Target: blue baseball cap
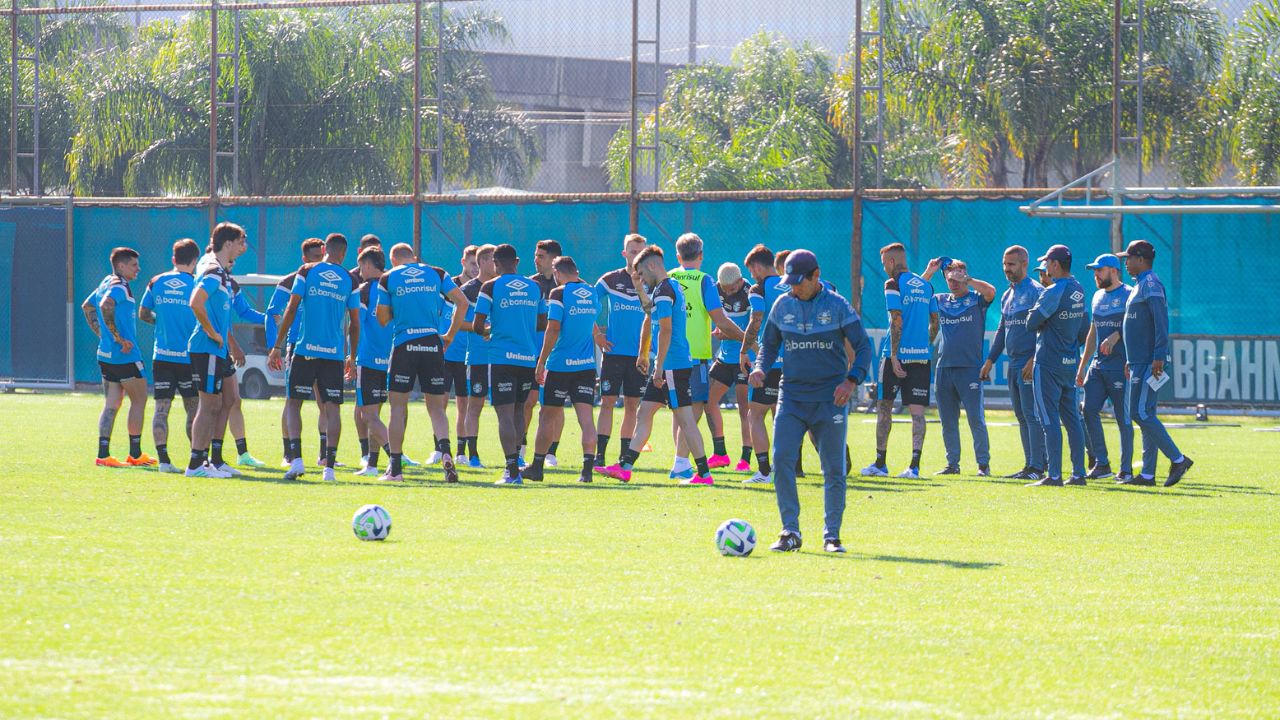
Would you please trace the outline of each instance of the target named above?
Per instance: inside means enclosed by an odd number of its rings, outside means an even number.
[[[1119,258],[1112,254],[1103,254],[1098,256],[1094,262],[1085,266],[1089,269],[1110,268],[1121,269],[1121,264]]]
[[[1042,258],[1039,263],[1035,269],[1038,272],[1047,272],[1047,268],[1046,264]]]
[[[1064,245],[1059,244],[1051,246],[1045,254],[1037,259],[1041,262],[1054,261],[1062,262],[1071,260],[1072,256],[1070,249]]]
[[[797,285],[807,276],[819,267],[815,254],[807,250],[799,249],[789,253],[784,266],[785,275],[782,281],[788,285]]]

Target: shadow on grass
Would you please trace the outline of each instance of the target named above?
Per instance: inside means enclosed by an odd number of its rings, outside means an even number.
[[[1236,494],[1270,496],[1280,496],[1280,493],[1267,490],[1259,486],[1239,485],[1230,485],[1188,482],[1185,481],[1174,487],[1210,492]]]
[[[1107,492],[1114,492],[1131,493],[1150,496],[1159,495],[1169,497],[1202,498],[1213,498],[1217,495],[1201,492],[1188,492],[1177,487],[1171,488],[1165,488],[1158,486],[1153,487],[1110,485],[1094,485],[1090,488]]]
[[[1001,567],[1002,563],[997,562],[952,560],[946,559],[850,552],[842,555],[823,552],[814,555],[830,559],[901,563],[939,566],[957,569],[983,570]]]

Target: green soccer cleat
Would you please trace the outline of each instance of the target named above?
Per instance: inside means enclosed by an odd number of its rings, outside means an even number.
[[[266,467],[266,463],[257,459],[247,452],[246,452],[239,455],[237,462],[237,464],[243,467],[247,467],[257,469],[261,469]]]

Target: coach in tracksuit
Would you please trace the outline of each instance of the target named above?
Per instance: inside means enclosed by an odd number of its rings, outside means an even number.
[[[845,453],[847,430],[848,400],[869,372],[872,348],[859,316],[845,298],[823,286],[815,255],[807,250],[795,250],[787,258],[783,283],[791,287],[788,293],[779,297],[766,316],[761,347],[748,381],[755,389],[763,386],[767,373],[782,350],[786,355],[778,404],[775,412],[773,441],[775,486],[783,530],[771,551],[791,551],[800,549],[799,508],[795,471],[799,451],[807,432],[815,439],[823,468],[825,516],[824,549],[828,552],[845,552],[839,537],[845,504]],[[856,354],[850,365],[845,346],[847,340]]]
[[[1165,373],[1165,364],[1169,356],[1168,311],[1164,286],[1152,270],[1155,256],[1154,246],[1144,240],[1134,240],[1120,257],[1125,258],[1127,272],[1135,279],[1134,289],[1128,298],[1122,332],[1127,360],[1127,407],[1129,415],[1141,428],[1143,444],[1142,473],[1122,484],[1154,486],[1158,450],[1172,462],[1164,487],[1175,485],[1192,466],[1194,461],[1182,454],[1157,416],[1157,393],[1147,384],[1151,378],[1159,379]]]
[[[1119,432],[1121,453],[1119,480],[1132,478],[1133,428],[1126,410],[1125,354],[1122,336],[1122,326],[1128,298],[1133,289],[1120,281],[1120,259],[1113,254],[1103,254],[1086,267],[1093,270],[1097,291],[1092,298],[1092,321],[1077,374],[1076,384],[1085,390],[1083,414],[1089,453],[1096,459],[1086,479],[1104,479],[1112,476],[1101,413],[1105,402],[1110,399]]]
[[[1038,413],[1044,430],[1047,464],[1045,477],[1028,486],[1085,485],[1084,430],[1074,382],[1081,347],[1087,335],[1089,324],[1084,289],[1071,273],[1071,252],[1065,245],[1055,245],[1039,260],[1044,262],[1052,283],[1042,291],[1039,300],[1027,315],[1027,329],[1038,334],[1033,376]],[[1062,478],[1062,430],[1066,429],[1073,472],[1065,484]]]

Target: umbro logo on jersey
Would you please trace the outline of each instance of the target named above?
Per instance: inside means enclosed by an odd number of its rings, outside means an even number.
[[[784,323],[791,323],[795,321],[796,317],[794,314],[787,314],[782,317]]]
[[[1080,302],[1084,298],[1084,294],[1079,291],[1074,291],[1070,297],[1073,302]]]
[[[581,287],[573,291],[573,295],[579,298],[584,300],[589,298],[595,295],[593,291],[585,287]]]
[[[919,278],[915,277],[911,277],[906,283],[908,285],[914,287],[919,287],[925,284],[925,282]]]
[[[342,276],[333,270],[325,270],[319,274],[322,279],[329,282],[337,282]]]
[[[832,416],[833,424],[844,424],[845,420],[845,414],[836,414]]]
[[[173,289],[180,289],[185,288],[186,284],[183,280],[176,278],[172,278],[162,283],[167,287]]]
[[[507,287],[512,290],[520,291],[528,287],[529,284],[521,280],[513,280],[507,284]]]
[[[414,267],[407,267],[402,273],[404,276],[412,278],[417,277],[425,273],[424,271],[418,268]]]

